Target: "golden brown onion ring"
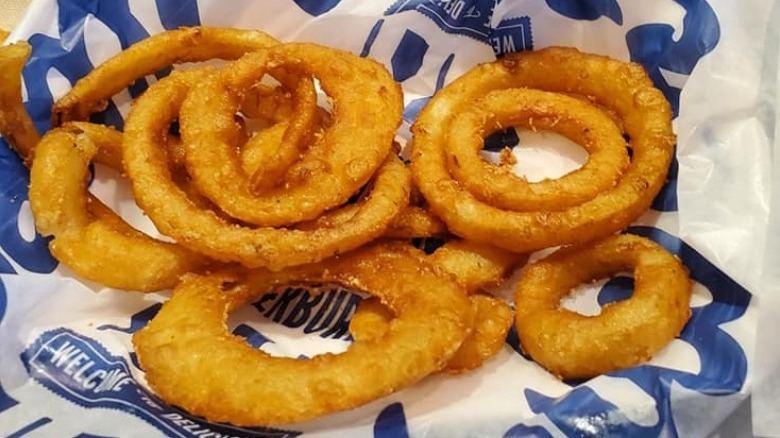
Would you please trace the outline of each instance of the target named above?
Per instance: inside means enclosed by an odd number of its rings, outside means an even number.
[[[262,31],[225,28],[191,27],[166,31],[142,40],[104,62],[75,84],[72,90],[56,102],[52,110],[52,126],[58,126],[67,121],[80,120],[87,120],[92,113],[105,109],[111,97],[131,85],[138,79],[157,72],[164,68],[174,64],[203,61],[217,58],[229,60],[237,59],[246,53],[260,48],[280,44],[277,40]]]
[[[22,70],[31,52],[31,46],[25,42],[21,42],[0,47],[0,133],[8,141],[10,145],[20,156],[26,166],[30,167],[34,154],[34,149],[39,140],[40,136],[24,106],[22,99]]]
[[[450,234],[445,225],[440,219],[421,207],[417,206],[409,206],[402,211],[385,234],[386,237],[400,239],[406,239],[430,237],[444,237]]]
[[[83,132],[78,126],[65,125],[47,133],[35,149],[35,159],[32,166],[29,198],[37,229],[42,235],[54,237],[49,246],[53,256],[83,278],[101,283],[107,286],[125,290],[152,291],[174,287],[181,275],[204,266],[209,262],[207,258],[174,244],[156,240],[134,229],[94,197],[88,194],[89,166],[100,150],[117,150],[121,144],[121,134],[115,131],[110,135],[107,128],[100,128],[101,134],[93,138]]]
[[[432,263],[442,268],[453,275],[466,289],[470,293],[488,289],[496,286],[506,278],[515,268],[524,264],[528,260],[526,255],[513,253],[494,246],[471,241],[454,239],[449,241],[434,251],[429,257]]]
[[[49,245],[52,255],[82,277],[120,289],[151,291],[173,287],[181,274],[205,265],[209,260],[174,244],[157,241],[134,229],[96,198],[88,193],[86,186],[89,176],[88,164],[92,161],[101,163],[122,172],[121,153],[121,134],[110,128],[86,123],[77,123],[51,132],[41,139],[22,103],[21,94],[21,70],[31,50],[26,42],[0,48],[0,131],[29,167],[35,157],[38,165],[31,169],[30,203],[40,234],[55,236]]]
[[[285,110],[280,110],[280,112],[268,115],[272,116],[273,124],[255,133],[240,147],[239,158],[241,169],[247,175],[253,175],[259,172],[268,177],[273,174],[276,179],[273,185],[290,185],[307,180],[308,176],[302,179],[299,174],[306,166],[315,161],[315,156],[323,163],[327,162],[324,148],[319,144],[306,150],[307,163],[300,162],[294,163],[279,157],[279,151],[291,149],[289,136],[291,119],[284,114]],[[310,140],[314,137],[321,136],[324,130],[330,123],[330,114],[316,106],[312,124],[299,140]],[[299,157],[293,157],[287,156],[295,161]]]
[[[255,119],[263,119],[272,122],[279,122],[283,120],[288,120],[292,117],[294,109],[293,94],[282,86],[272,86],[261,83],[252,88],[245,93],[241,106],[241,113],[248,118]]]
[[[140,41],[106,61],[77,82],[69,93],[56,102],[52,110],[53,127],[70,120],[86,120],[92,112],[103,110],[111,97],[137,80],[173,64],[204,61],[216,58],[234,60],[248,52],[280,43],[265,33],[259,31],[224,28],[192,27],[166,31]],[[274,69],[271,74],[278,79],[283,87],[293,91],[294,115],[285,127],[284,140],[274,152],[263,157],[265,163],[258,178],[266,182],[278,179],[284,172],[286,168],[299,154],[311,126],[317,98],[311,77],[291,75],[282,69]],[[243,126],[237,119],[232,122],[242,131],[233,136],[237,143],[244,136]],[[272,110],[270,103],[262,108]]]
[[[614,121],[600,109],[581,100],[561,94],[531,89],[517,89],[491,91],[464,111],[453,118],[446,149],[450,172],[462,186],[480,200],[501,209],[517,211],[559,211],[580,204],[613,187],[629,163],[626,142]],[[480,155],[486,135],[511,126],[558,133],[583,147],[590,155],[583,166],[561,177],[531,183],[515,174],[507,166],[496,166],[482,159]]]
[[[221,261],[237,261],[249,267],[267,267],[273,270],[316,261],[351,250],[383,234],[403,207],[407,205],[410,188],[410,176],[404,165],[394,156],[388,158],[375,176],[374,188],[363,209],[348,222],[337,226],[319,228],[308,231],[265,227],[255,228],[227,222],[212,211],[201,209],[188,200],[186,193],[174,184],[166,159],[166,153],[159,143],[178,114],[178,110],[191,85],[203,79],[204,71],[175,72],[152,87],[137,100],[126,122],[123,146],[124,161],[138,203],[160,231],[183,245]]]
[[[479,294],[474,294],[469,297],[474,316],[472,329],[457,351],[440,371],[451,373],[459,373],[478,368],[488,359],[496,355],[505,343],[505,339],[514,319],[514,313],[506,302],[490,296]],[[374,297],[369,297],[361,301],[350,321],[349,330],[355,340],[360,341],[368,341],[378,339],[385,335],[390,328],[395,315],[390,308]]]
[[[442,222],[419,207],[407,206],[398,215],[383,236],[396,239],[408,239],[428,237],[443,237],[447,235],[446,227]],[[330,227],[347,222],[362,208],[362,198],[358,202],[340,207],[334,210],[325,213],[313,221],[307,221],[294,225],[295,229],[310,230],[322,227]]]
[[[474,315],[474,320],[472,331],[454,355],[449,360],[443,371],[450,373],[461,373],[478,368],[487,360],[495,356],[501,350],[505,343],[507,334],[514,321],[514,313],[508,303],[500,299],[481,294],[474,294],[469,297]]]
[[[513,312],[506,302],[476,292],[499,284],[513,269],[526,261],[526,257],[483,244],[459,240],[451,240],[425,258],[431,263],[451,275],[470,294],[471,304],[475,316],[473,330],[442,371],[453,373],[463,372],[476,368],[498,352],[504,344],[507,333],[513,321]],[[349,330],[355,340],[376,339],[388,330],[395,315],[392,310],[373,297],[361,301],[350,321]]]
[[[344,257],[274,273],[266,271],[223,271],[207,276],[187,276],[148,326],[134,334],[133,342],[150,386],[166,401],[209,420],[240,425],[267,425],[300,422],[333,412],[354,408],[413,384],[441,367],[456,351],[468,332],[472,317],[468,299],[459,285],[426,263],[424,258],[404,245],[366,246]],[[302,282],[333,283],[370,293],[392,308],[398,316],[381,339],[353,342],[345,353],[318,355],[308,360],[273,356],[249,346],[243,339],[228,333],[226,322],[227,313],[263,294],[288,284]]]
[[[558,245],[588,241],[621,230],[646,211],[664,183],[673,154],[674,135],[671,126],[671,109],[663,94],[655,88],[641,66],[596,55],[585,54],[570,48],[550,48],[537,51],[511,54],[495,62],[479,65],[439,91],[422,110],[413,126],[412,169],[415,182],[434,214],[444,220],[451,232],[468,239],[488,243],[518,252],[528,252]],[[463,188],[449,173],[444,147],[452,117],[465,109],[476,99],[494,90],[525,87],[590,96],[598,103],[614,110],[623,120],[633,153],[631,164],[615,187],[580,205],[561,211],[514,212],[502,210],[481,202]]]
[[[616,235],[581,246],[562,249],[528,267],[515,290],[516,324],[522,347],[534,360],[560,378],[588,378],[612,371],[637,365],[646,361],[681,332],[691,313],[689,306],[692,286],[686,269],[677,258],[649,239],[631,235]],[[605,306],[598,316],[585,316],[561,307],[559,301],[579,285],[603,278],[622,271],[634,271],[634,291],[630,298]]]
[[[252,193],[261,193],[279,184],[290,166],[299,159],[301,154],[306,148],[311,135],[317,130],[317,96],[314,91],[311,78],[307,76],[300,76],[294,86],[294,94],[292,98],[292,112],[288,118],[276,124],[283,126],[284,132],[276,149],[262,155],[262,165],[257,167],[252,175]],[[186,122],[182,122],[182,132],[185,142],[193,139],[187,135],[191,125],[185,126]],[[191,101],[197,106],[205,95],[193,92],[195,96]],[[185,100],[181,111],[186,114],[189,110],[187,100]],[[242,127],[238,125],[238,132],[242,132]],[[251,144],[254,138],[250,138],[247,143]],[[185,117],[181,119],[193,120]],[[192,150],[188,145],[187,150]],[[240,166],[236,170],[241,170]],[[240,109],[240,105],[236,110]]]
[[[376,297],[366,297],[361,300],[350,320],[349,325],[349,331],[352,337],[356,341],[368,341],[378,339],[385,335],[390,329],[390,323],[395,317],[394,312],[387,306],[383,304],[381,300]]]
[[[240,159],[242,171],[247,174],[251,174],[256,170],[263,166],[265,158],[272,155],[282,143],[287,127],[287,122],[283,120],[272,125],[255,133],[248,142],[243,145],[240,150]]]
[[[248,54],[209,80],[205,80],[191,92],[181,109],[181,124],[188,170],[199,190],[227,213],[245,222],[261,226],[281,226],[315,218],[325,211],[342,204],[366,182],[387,155],[401,119],[403,101],[400,88],[382,64],[342,51],[306,43],[291,43],[276,46]],[[231,117],[239,110],[242,92],[252,86],[270,69],[281,67],[318,78],[322,88],[332,99],[332,123],[316,141],[327,151],[328,169],[300,186],[289,184],[257,194],[253,192],[254,182],[242,172],[233,140],[237,128]]]

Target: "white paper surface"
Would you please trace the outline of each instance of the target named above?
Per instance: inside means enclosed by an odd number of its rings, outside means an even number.
[[[478,62],[494,59],[495,52],[561,45],[643,62],[658,85],[680,111],[677,120],[679,173],[671,172],[672,185],[633,231],[656,239],[681,256],[697,281],[692,306],[695,314],[685,332],[647,365],[574,384],[561,382],[518,353],[512,336],[501,353],[475,372],[457,376],[432,376],[418,385],[355,410],[288,427],[248,430],[205,424],[163,405],[144,389],[143,372],[133,365],[131,334],[151,317],[166,294],[145,295],[107,290],[80,281],[45,256],[45,242],[34,236],[26,195],[26,172],[3,144],[0,162],[0,280],[0,436],[298,436],[434,437],[443,436],[709,436],[752,393],[755,434],[780,437],[776,414],[780,409],[780,354],[771,337],[777,330],[778,305],[777,221],[771,214],[774,159],[778,45],[776,1],[656,0],[637,2],[609,0],[461,1],[234,1],[229,4],[210,0],[196,2],[36,0],[11,39],[28,39],[35,48],[24,78],[29,109],[44,130],[52,100],[66,92],[73,80],[141,36],[179,26],[197,24],[259,28],[284,41],[311,41],[365,54],[383,62],[403,84],[407,103],[402,138],[425,97]],[[244,334],[260,333],[272,341],[261,348],[291,354],[343,349],[348,343],[342,329],[357,301],[350,293],[335,291],[303,317],[301,294],[287,291],[231,317]],[[122,385],[100,394],[89,391],[85,382],[98,370],[112,371]],[[56,354],[69,346],[89,357],[74,365]],[[617,293],[608,288],[583,299],[592,307]],[[114,122],[131,96],[126,91],[116,98],[120,110],[105,117]],[[124,205],[122,192],[103,187],[116,205]],[[521,133],[516,155],[522,155],[528,139]]]

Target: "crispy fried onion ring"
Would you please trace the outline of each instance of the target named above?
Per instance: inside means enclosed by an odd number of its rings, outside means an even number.
[[[42,140],[22,103],[21,90],[21,70],[30,52],[30,47],[26,42],[0,48],[0,131],[28,166],[37,163],[31,170],[29,199],[38,231],[45,236],[54,236],[48,247],[55,258],[69,267],[79,276],[114,288],[141,291],[151,291],[174,287],[180,275],[208,264],[207,258],[174,244],[158,241],[134,229],[95,197],[89,194],[86,187],[89,176],[88,164],[93,161],[103,164],[122,172],[121,151],[121,134],[110,128],[86,123],[77,123],[49,132]]]
[[[444,237],[447,233],[446,226],[437,218],[422,208],[414,206],[408,206],[402,210],[383,235],[385,237],[399,239],[408,239],[430,237]],[[347,222],[352,219],[365,203],[365,196],[356,202],[326,213],[314,220],[300,223],[295,225],[295,229],[306,230],[311,230],[321,227],[330,227]]]
[[[494,246],[466,240],[455,239],[449,241],[432,253],[429,257],[432,263],[442,268],[453,275],[470,293],[488,289],[499,285],[513,269],[524,264],[528,260],[526,255],[512,253],[508,251]]]
[[[248,52],[278,44],[277,40],[262,31],[225,28],[191,27],[162,32],[140,41],[101,64],[77,82],[69,92],[55,103],[52,110],[52,126],[58,126],[68,121],[79,120],[87,120],[90,114],[105,109],[110,98],[134,83],[137,79],[154,73],[173,64],[204,61],[216,58],[228,60],[234,60]]]
[[[461,373],[478,368],[487,360],[497,354],[505,343],[506,336],[514,320],[514,315],[509,305],[502,300],[483,294],[473,294],[469,298],[474,316],[474,326],[457,351],[449,360],[441,371],[453,374]],[[374,297],[369,297],[360,302],[349,324],[349,330],[355,340],[360,341],[369,341],[378,339],[386,334],[396,316],[390,308]]]
[[[365,184],[388,154],[401,119],[403,101],[400,87],[381,64],[343,51],[305,43],[289,43],[248,54],[218,74],[203,80],[192,91],[181,108],[181,128],[188,171],[199,190],[227,213],[245,222],[260,226],[278,226],[314,219],[326,210],[342,204]],[[332,99],[332,122],[316,140],[325,149],[327,169],[312,176],[303,184],[287,184],[258,192],[255,188],[268,186],[262,182],[265,164],[250,176],[245,174],[236,153],[235,137],[238,127],[233,120],[245,93],[270,69],[282,67],[317,77],[323,90]],[[288,165],[298,155],[278,159]]]
[[[565,244],[587,241],[621,230],[646,211],[664,183],[673,154],[674,137],[671,126],[671,110],[662,93],[654,87],[641,66],[596,55],[585,54],[571,48],[550,48],[537,51],[512,54],[494,62],[477,66],[438,92],[422,110],[413,126],[412,169],[415,182],[434,214],[442,219],[453,233],[468,239],[484,242],[515,251],[524,252]],[[492,91],[518,87],[525,87],[587,96],[597,103],[613,110],[622,118],[633,154],[631,163],[614,187],[579,205],[559,211],[539,211],[519,212],[502,210],[479,200],[452,177],[448,167],[445,147],[453,116],[468,109],[474,100]]]
[[[243,143],[238,153],[241,168],[245,175],[252,175],[265,168],[263,175],[271,175],[270,166],[281,166],[287,163],[277,158],[277,152],[290,147],[286,143],[285,136],[288,131],[290,117],[284,112],[267,115],[259,119],[274,123],[254,133],[249,140]],[[323,131],[330,125],[331,115],[321,108],[316,107],[312,125],[300,140],[310,140],[315,137],[321,136]],[[274,183],[282,182],[289,184],[304,180],[309,177],[302,175],[307,173],[311,170],[298,164],[293,169],[276,167],[281,173],[281,178]],[[313,147],[306,150],[307,155],[317,154],[318,160],[314,160],[310,156],[307,162],[326,163],[323,147]]]
[[[218,260],[239,262],[249,267],[266,267],[275,270],[294,265],[319,261],[327,257],[346,252],[382,235],[408,201],[411,183],[408,170],[395,155],[385,153],[384,162],[374,177],[372,191],[359,213],[343,224],[309,230],[262,227],[256,228],[227,222],[213,211],[198,208],[173,181],[168,167],[165,149],[160,147],[161,139],[166,133],[188,91],[193,84],[203,80],[210,73],[198,70],[174,73],[159,82],[136,101],[126,122],[123,148],[125,165],[131,180],[137,202],[163,234],[173,237],[181,244]],[[286,202],[280,193],[280,202]]]
[[[516,324],[522,347],[534,360],[560,378],[588,378],[612,371],[637,365],[646,361],[681,332],[691,313],[689,306],[692,286],[686,269],[677,258],[649,239],[631,235],[617,235],[581,246],[562,249],[528,267],[515,290]],[[580,284],[587,283],[623,271],[634,271],[634,291],[630,298],[604,307],[599,315],[590,317],[562,308],[559,301]]]
[[[21,72],[31,52],[31,46],[25,42],[20,42],[11,45],[0,47],[0,132],[22,159],[25,165],[29,167],[32,161],[35,147],[39,140],[40,136],[23,104],[22,95]]]
[[[501,209],[517,211],[557,211],[578,205],[613,187],[629,163],[626,142],[614,121],[600,109],[582,100],[566,95],[531,89],[508,89],[494,91],[479,99],[470,107],[454,117],[448,137],[446,151],[450,171],[455,179],[478,199]],[[482,159],[480,155],[486,135],[509,126],[557,132],[580,145],[589,153],[588,159],[582,167],[561,177],[532,183],[516,175],[507,166],[496,166]]]
[[[121,134],[107,127],[83,123],[74,125],[67,124],[48,132],[37,145],[31,170],[30,205],[36,220],[36,226],[41,235],[54,237],[49,246],[52,255],[70,268],[79,276],[114,288],[141,291],[152,291],[174,287],[181,275],[204,266],[209,262],[207,258],[175,244],[156,240],[134,229],[86,190],[90,175],[89,165],[102,152],[104,162],[121,171],[121,165],[116,158],[120,156]]]
[[[71,91],[55,103],[52,112],[52,123],[54,127],[71,120],[86,120],[91,113],[105,109],[111,97],[138,79],[174,64],[205,61],[217,58],[233,61],[248,52],[279,44],[277,40],[265,33],[259,31],[224,28],[192,27],[168,31],[152,36],[137,43],[106,61],[77,82]],[[283,175],[286,168],[298,155],[307,139],[317,102],[317,97],[312,78],[306,75],[292,75],[282,69],[273,68],[268,72],[281,83],[282,87],[269,87],[260,83],[248,93],[247,102],[242,102],[242,107],[252,116],[287,115],[286,120],[279,123],[283,141],[278,142],[272,152],[261,156],[265,164],[256,171],[260,184],[278,180]],[[232,123],[240,128],[240,132],[235,132],[232,138],[237,142],[245,136],[244,127],[235,119]],[[290,98],[279,92],[281,88],[293,90]]]
[[[514,267],[522,264],[526,261],[526,257],[487,245],[461,240],[452,240],[436,250],[427,260],[453,276],[455,280],[461,284],[469,294],[474,315],[474,327],[457,352],[442,370],[449,373],[459,373],[474,369],[482,365],[485,361],[499,352],[504,343],[508,331],[513,322],[513,312],[507,303],[499,299],[476,292],[496,285],[504,279]],[[388,330],[395,315],[390,308],[374,297],[370,297],[360,302],[350,321],[349,330],[355,340],[368,340],[380,338]]]
[[[385,234],[386,237],[401,239],[405,239],[429,237],[443,237],[449,234],[445,224],[438,218],[422,207],[411,205],[402,211]]]
[[[471,332],[447,364],[443,371],[454,374],[469,371],[480,367],[484,362],[497,354],[504,345],[507,334],[514,320],[514,313],[508,304],[502,300],[485,294],[474,294],[469,297],[474,315],[474,324]]]
[[[305,421],[329,413],[354,408],[408,386],[441,368],[459,347],[468,333],[472,317],[469,302],[461,286],[426,263],[425,259],[406,245],[387,244],[364,247],[343,257],[274,273],[267,271],[223,271],[207,276],[190,275],[185,278],[149,325],[134,335],[133,342],[150,386],[167,402],[212,421],[227,422],[238,425],[267,425]],[[302,282],[331,283],[366,292],[378,298],[398,315],[380,338],[353,342],[344,354],[320,354],[308,360],[271,356],[250,346],[241,338],[230,334],[226,326],[227,313],[248,302],[283,285]],[[193,390],[193,376],[198,376],[197,390]]]

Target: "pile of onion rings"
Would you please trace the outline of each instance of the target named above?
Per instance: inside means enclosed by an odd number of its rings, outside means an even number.
[[[359,406],[413,384],[435,372],[459,373],[477,368],[500,351],[513,322],[524,351],[559,378],[587,378],[646,361],[681,331],[689,316],[690,281],[680,261],[645,238],[615,235],[647,210],[665,180],[674,145],[670,107],[640,66],[561,47],[514,54],[474,68],[435,94],[412,125],[411,170],[401,161],[395,139],[403,108],[402,90],[382,64],[341,50],[305,43],[282,43],[260,31],[198,27],[163,32],[138,43],[97,67],[53,105],[51,130],[40,136],[22,105],[20,75],[31,49],[24,42],[0,48],[0,131],[31,170],[30,203],[39,233],[52,237],[50,252],[79,276],[115,288],[146,292],[175,289],[157,316],[132,339],[150,386],[166,401],[208,419],[242,425],[266,425],[296,422]],[[226,332],[225,314],[285,285],[341,285],[373,296],[363,300],[349,324],[354,342],[346,353],[320,355],[306,361],[268,356]],[[491,165],[479,157],[486,136],[508,126],[556,132],[581,145],[590,155],[583,167],[559,178],[530,183],[506,169],[513,157],[502,153],[502,165]],[[138,231],[88,191],[92,164],[107,166],[128,179],[136,202],[165,238],[157,239]],[[560,309],[560,300],[576,285],[633,268],[635,295],[591,318]],[[179,63],[199,63],[217,58],[225,63],[177,70],[152,85],[134,101],[122,131],[86,121],[136,80]],[[527,261],[527,252],[565,246],[524,269],[511,304],[489,293]],[[408,243],[411,238],[445,238],[446,243],[428,256]],[[204,376],[201,392],[188,389],[193,374]],[[328,96],[329,107],[320,107],[319,92]],[[209,349],[208,360],[192,348]],[[277,384],[267,384],[266,375],[276,375]],[[598,349],[588,343],[598,337]]]
[[[634,236],[612,237],[645,212],[664,184],[673,155],[675,138],[671,126],[671,107],[641,66],[559,46],[531,52],[513,53],[497,61],[478,65],[439,91],[421,111],[412,127],[412,170],[415,184],[434,214],[443,220],[450,232],[461,237],[518,252],[534,251],[564,245],[573,245],[527,268],[515,292],[516,324],[523,349],[535,360],[561,378],[589,377],[644,362],[679,333],[689,317],[690,281],[680,262],[657,245]],[[586,164],[563,177],[532,183],[511,173],[504,165],[492,165],[478,156],[487,136],[508,126],[556,132],[582,146],[589,154]],[[636,287],[632,298],[609,307],[598,317],[587,317],[561,309],[560,301],[579,284],[614,274],[621,268],[635,268]],[[662,259],[664,276],[646,273],[657,268],[650,259]],[[659,293],[647,283],[658,279],[665,289]]]

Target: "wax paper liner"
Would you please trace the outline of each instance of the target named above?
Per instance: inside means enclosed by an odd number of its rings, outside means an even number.
[[[73,437],[134,436],[212,437],[353,436],[379,437],[499,436],[708,436],[758,388],[754,405],[756,432],[780,437],[773,413],[778,412],[776,363],[777,351],[770,339],[756,338],[760,312],[762,334],[777,328],[770,284],[778,271],[768,262],[777,256],[767,241],[777,92],[777,32],[773,30],[774,2],[711,0],[664,0],[428,1],[286,0],[273,2],[231,1],[36,0],[10,40],[28,40],[34,52],[23,73],[27,106],[40,130],[47,130],[51,103],[94,66],[139,39],[166,29],[199,24],[263,29],[283,41],[310,41],[338,47],[382,61],[405,89],[406,105],[400,139],[409,139],[408,126],[431,94],[475,64],[509,52],[561,44],[642,63],[675,108],[679,159],[672,165],[669,181],[649,212],[628,231],[650,237],[681,257],[696,282],[692,302],[693,315],[684,332],[648,364],[583,381],[560,382],[520,353],[517,336],[510,332],[504,351],[475,372],[457,376],[435,375],[410,388],[360,408],[301,424],[251,429],[207,423],[161,401],[146,386],[130,342],[131,335],[155,315],[167,294],[139,294],[109,290],[77,279],[48,255],[45,239],[36,234],[27,202],[28,174],[14,153],[2,144],[0,150],[0,434],[6,436],[42,436]],[[279,354],[311,356],[319,352],[343,350],[349,344],[348,320],[361,297],[339,288],[315,298],[302,289],[286,289],[236,313],[231,329],[256,347]],[[126,186],[113,184],[110,173],[98,171],[94,191],[140,227],[154,232],[134,206]],[[631,279],[620,276],[573,300],[573,307],[586,310],[630,295]],[[156,80],[152,75],[121,93],[97,120],[120,127],[129,101]],[[509,131],[495,147],[525,145],[534,138]],[[543,167],[565,167],[570,154],[565,152]]]

